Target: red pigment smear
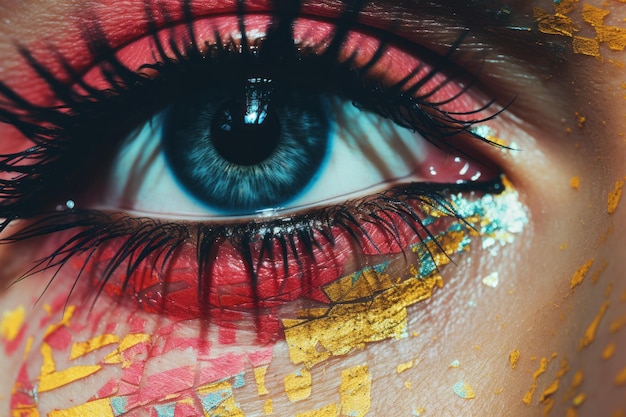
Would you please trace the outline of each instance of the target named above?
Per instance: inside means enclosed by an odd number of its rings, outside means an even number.
[[[72,336],[68,328],[64,327],[60,327],[45,338],[45,342],[51,346],[53,350],[60,351],[64,351],[68,349],[72,342]]]
[[[163,372],[150,376],[142,387],[136,399],[137,403],[133,403],[129,402],[129,408],[132,408],[138,404],[144,404],[162,399],[166,395],[184,392],[194,386],[195,374],[195,367],[191,366],[186,366]]]
[[[35,406],[37,405],[33,397],[34,387],[28,376],[27,363],[24,363],[20,368],[16,381],[13,388],[10,404],[11,409],[13,410],[25,407]]]
[[[118,395],[119,391],[120,382],[115,378],[111,378],[103,387],[99,389],[95,396],[88,401],[93,401],[99,399],[113,397],[114,395]]]
[[[28,328],[28,324],[26,323],[21,326],[15,338],[11,341],[4,340],[3,343],[6,356],[10,356],[15,353],[15,352],[21,344],[25,336],[26,332]]]

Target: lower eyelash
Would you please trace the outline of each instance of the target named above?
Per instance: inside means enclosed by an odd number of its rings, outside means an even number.
[[[162,299],[158,301],[148,298],[152,303],[140,303],[147,311],[185,317],[210,316],[213,309],[269,308],[289,297],[296,300],[295,294],[311,298],[313,291],[321,291],[318,277],[308,268],[320,261],[315,257],[328,245],[335,248],[338,229],[363,257],[405,252],[409,240],[416,238],[420,247],[428,251],[425,240],[434,240],[437,224],[426,214],[435,210],[441,217],[458,222],[465,227],[471,227],[450,202],[450,195],[465,191],[496,194],[504,189],[500,178],[485,183],[449,185],[422,183],[407,184],[359,201],[354,201],[290,218],[238,225],[167,223],[145,218],[133,218],[123,214],[73,210],[46,215],[9,237],[2,239],[0,243],[12,243],[53,235],[70,235],[64,243],[38,261],[21,279],[43,271],[53,271],[53,280],[65,267],[75,272],[75,282],[97,269],[93,284],[97,286],[94,302],[106,290],[137,297],[146,289],[145,276],[168,276],[159,282]],[[212,273],[217,253],[225,245],[230,245],[244,262],[250,291],[247,305],[217,305],[211,294],[212,287],[218,285]],[[166,273],[185,246],[195,247],[194,276],[191,280],[197,283],[195,305],[174,312],[166,301],[173,292],[172,273]],[[281,286],[281,279],[297,276],[302,287],[293,293],[271,299],[259,294],[261,286],[277,288]],[[259,274],[262,264],[273,266],[272,282]],[[440,254],[449,255],[438,245],[438,253],[430,253],[431,259]],[[383,240],[370,234],[373,229],[385,235]],[[293,264],[298,269],[294,275]]]

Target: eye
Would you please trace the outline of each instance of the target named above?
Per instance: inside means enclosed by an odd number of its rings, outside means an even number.
[[[471,86],[473,81],[452,64],[450,56],[437,56],[425,48],[357,25],[358,10],[349,10],[336,22],[286,15],[227,15],[189,21],[157,31],[158,21],[148,13],[150,34],[114,51],[103,34],[89,45],[101,60],[83,75],[59,57],[69,82],[63,83],[26,51],[22,52],[31,66],[56,92],[59,103],[52,107],[36,107],[5,91],[14,106],[13,123],[36,145],[24,152],[3,155],[4,172],[12,175],[12,187],[3,187],[3,209],[10,221],[17,216],[34,220],[7,240],[13,242],[47,235],[60,249],[43,254],[30,272],[58,268],[81,279],[91,279],[98,293],[132,297],[144,310],[192,318],[225,310],[271,309],[302,298],[322,303],[333,302],[324,288],[339,278],[378,262],[391,263],[393,271],[407,271],[407,252],[420,252],[433,259],[421,265],[431,272],[435,256],[450,256],[434,238],[453,223],[474,227],[467,219],[477,216],[478,211],[457,212],[458,193],[468,193],[474,197],[504,190],[498,170],[478,155],[473,144],[490,141],[475,128],[497,116],[501,109]],[[54,178],[61,179],[69,210],[45,210],[60,201]]]

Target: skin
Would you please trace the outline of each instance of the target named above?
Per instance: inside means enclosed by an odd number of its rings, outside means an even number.
[[[574,409],[582,416],[616,416],[626,412],[626,386],[617,386],[613,379],[626,365],[626,330],[610,332],[610,323],[626,314],[623,248],[626,244],[626,208],[619,206],[613,214],[607,213],[607,197],[618,180],[624,179],[626,119],[624,100],[626,73],[616,62],[626,62],[626,53],[601,46],[601,59],[573,53],[567,48],[562,61],[547,74],[508,44],[494,46],[502,55],[487,64],[485,84],[494,90],[515,91],[519,99],[497,122],[499,136],[514,143],[522,152],[506,152],[485,146],[483,151],[508,175],[528,212],[529,222],[521,235],[494,256],[474,245],[469,255],[457,257],[442,270],[445,286],[430,299],[409,307],[408,338],[384,340],[327,360],[311,369],[311,395],[293,403],[285,391],[285,376],[302,373],[302,365],[291,362],[285,340],[273,340],[265,384],[269,394],[260,396],[250,370],[254,365],[245,360],[246,385],[235,392],[244,415],[262,415],[265,401],[272,398],[274,415],[293,415],[340,402],[341,371],[367,363],[372,382],[370,415],[386,415],[392,406],[395,415],[408,415],[423,407],[426,415],[486,415],[537,416],[547,404],[538,402],[541,395],[558,377],[560,381],[549,415],[564,415],[566,409]],[[0,310],[9,312],[21,305],[26,309],[27,336],[35,338],[31,354],[23,361],[26,336],[11,354],[0,355],[0,371],[11,383],[0,386],[0,414],[9,415],[12,386],[23,363],[32,377],[40,374],[42,338],[46,327],[37,325],[49,315],[43,307],[66,293],[68,277],[59,277],[36,304],[50,278],[50,273],[42,273],[14,285],[0,293]],[[23,45],[35,44],[44,36],[52,44],[73,32],[75,19],[67,19],[73,1],[20,1],[5,1],[0,7],[0,39],[19,39]],[[89,305],[79,300],[85,289],[78,287],[69,304],[78,306],[72,323],[91,325],[67,331],[72,342],[83,341],[107,331],[121,338],[132,331],[128,318],[146,319],[145,334],[170,324],[167,319],[140,312],[123,303],[111,308],[110,299],[100,298],[92,307],[99,320],[87,319]],[[210,358],[222,358],[230,353],[258,353],[267,348],[256,343],[252,318],[245,318],[237,333],[235,345],[213,328],[206,330],[200,319],[175,324],[174,336],[196,338],[200,330],[211,344]],[[39,412],[43,416],[55,409],[68,408],[88,401],[107,380],[121,378],[123,368],[119,366],[40,396]],[[0,282],[6,287],[15,280],[40,250],[32,241],[16,245],[0,246]],[[29,76],[10,41],[0,43],[0,80],[25,91]],[[140,386],[149,384],[147,377],[167,369],[197,364],[199,353],[175,350],[148,361]],[[604,24],[625,28],[626,8],[622,3],[592,0],[588,3],[612,12]],[[580,349],[580,340],[606,301],[610,301],[592,342]],[[540,367],[541,357],[550,360],[544,373],[537,377],[537,388],[529,406],[522,400],[533,384],[533,375]],[[570,279],[590,258],[594,261],[583,283],[572,289]],[[473,399],[460,398],[451,388],[458,381],[466,381],[476,393]],[[501,283],[494,289],[481,284],[481,278],[498,271]],[[592,36],[593,30],[577,12],[571,15],[585,36]],[[80,365],[94,365],[113,347],[80,359]],[[60,354],[54,358],[57,371],[77,365]],[[509,362],[509,354],[516,349],[522,354],[514,370]],[[616,345],[616,352],[609,360],[601,357],[608,344]],[[581,386],[570,389],[576,371],[585,375]],[[552,13],[552,1],[536,1],[536,5]],[[583,392],[587,399],[576,408],[572,399]],[[58,322],[63,309],[61,304],[48,323]],[[399,374],[397,366],[412,361],[413,367]],[[572,189],[569,179],[580,176],[580,188]],[[563,358],[570,369],[559,377]],[[569,39],[556,36],[552,39],[570,46]],[[107,328],[107,323],[120,323],[116,328]],[[16,223],[5,234],[20,227]],[[575,114],[586,117],[583,124]],[[458,359],[460,367],[449,365]],[[596,283],[591,278],[598,271]]]

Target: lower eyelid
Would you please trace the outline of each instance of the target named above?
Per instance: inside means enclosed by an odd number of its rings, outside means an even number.
[[[198,234],[192,225],[162,225],[157,222],[114,216],[111,224],[107,225],[106,216],[92,219],[94,232],[85,227],[77,231],[70,220],[66,220],[69,230],[52,234],[41,247],[49,248],[66,241],[61,247],[40,256],[39,269],[61,267],[62,273],[91,283],[97,294],[101,291],[118,300],[129,298],[144,311],[186,319],[205,316],[227,320],[239,317],[237,311],[255,311],[274,308],[299,300],[327,304],[332,302],[324,291],[325,286],[368,265],[391,261],[393,270],[406,271],[407,251],[424,246],[421,242],[464,220],[458,220],[450,204],[425,191],[424,195],[414,195],[408,206],[390,195],[387,203],[383,197],[356,205],[359,209],[338,209],[329,215],[333,225],[325,232],[332,234],[333,239],[315,226],[275,226],[266,230],[248,225],[239,230],[223,227],[212,234],[211,227]],[[81,214],[68,212],[67,216],[80,218]],[[429,256],[439,256],[437,247]],[[430,185],[435,190],[443,186]],[[435,216],[424,222],[429,215]]]

